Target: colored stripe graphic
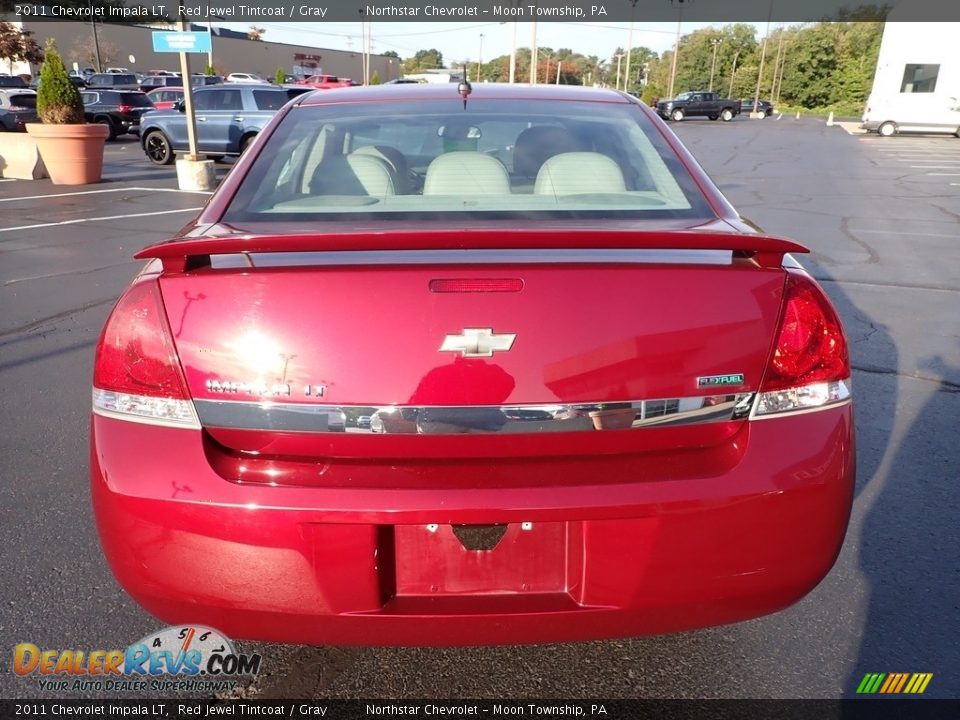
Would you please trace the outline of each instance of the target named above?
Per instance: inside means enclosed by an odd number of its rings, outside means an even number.
[[[933,673],[866,673],[856,689],[856,694],[872,694],[876,693],[885,694],[923,694],[933,677]]]

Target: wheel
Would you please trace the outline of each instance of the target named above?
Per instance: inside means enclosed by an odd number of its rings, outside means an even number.
[[[242,155],[252,143],[256,136],[254,135],[248,135],[242,139],[239,146],[240,152]]]
[[[118,135],[115,128],[113,123],[109,117],[98,117],[95,124],[107,126],[109,131],[108,140],[111,141],[115,140]]]
[[[759,108],[761,109],[758,109],[757,114],[759,119],[764,119],[767,115],[766,116],[766,112],[763,108]]]
[[[684,111],[678,108],[672,111],[671,116],[672,121],[679,121],[683,120],[684,116]]]
[[[156,165],[168,165],[172,163],[175,156],[170,141],[161,131],[153,130],[146,135],[143,142],[143,146],[146,154],[149,160]]]
[[[725,122],[729,122],[734,116],[733,112],[728,107],[722,110],[720,115],[721,119]]]
[[[883,123],[879,126],[877,131],[880,136],[886,137],[890,137],[897,133],[897,129],[896,124],[892,122],[888,121]]]
[[[719,119],[719,114],[712,114],[708,116],[710,121],[715,121]]]

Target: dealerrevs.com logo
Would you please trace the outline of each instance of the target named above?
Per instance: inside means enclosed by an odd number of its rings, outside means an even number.
[[[146,692],[189,691],[219,692],[233,689],[239,677],[256,675],[260,669],[261,656],[257,654],[239,654],[230,639],[212,628],[201,626],[172,626],[146,637],[122,650],[42,649],[31,643],[19,643],[14,650],[13,671],[20,676],[37,676],[38,689],[46,691],[96,690],[110,692],[142,691]]]

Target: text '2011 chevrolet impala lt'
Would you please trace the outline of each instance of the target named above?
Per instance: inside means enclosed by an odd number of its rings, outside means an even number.
[[[656,634],[738,621],[777,611],[799,600],[822,580],[838,556],[850,513],[855,470],[848,348],[839,317],[822,290],[794,259],[800,244],[758,232],[739,216],[655,112],[625,94],[601,89],[465,84],[329,90],[299,97],[284,107],[249,147],[198,217],[172,239],[139,252],[148,262],[113,308],[98,345],[93,382],[91,484],[102,548],[119,583],[149,612],[170,623],[202,623],[238,638],[318,644],[456,645],[543,642]]]

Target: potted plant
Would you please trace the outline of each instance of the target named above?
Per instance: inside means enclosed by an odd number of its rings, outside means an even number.
[[[104,145],[110,130],[104,125],[86,123],[83,104],[78,90],[71,80],[58,53],[54,42],[50,40],[47,44],[37,93],[37,109],[41,123],[27,123],[27,131],[35,141],[53,184],[75,185],[99,182],[102,175]]]

